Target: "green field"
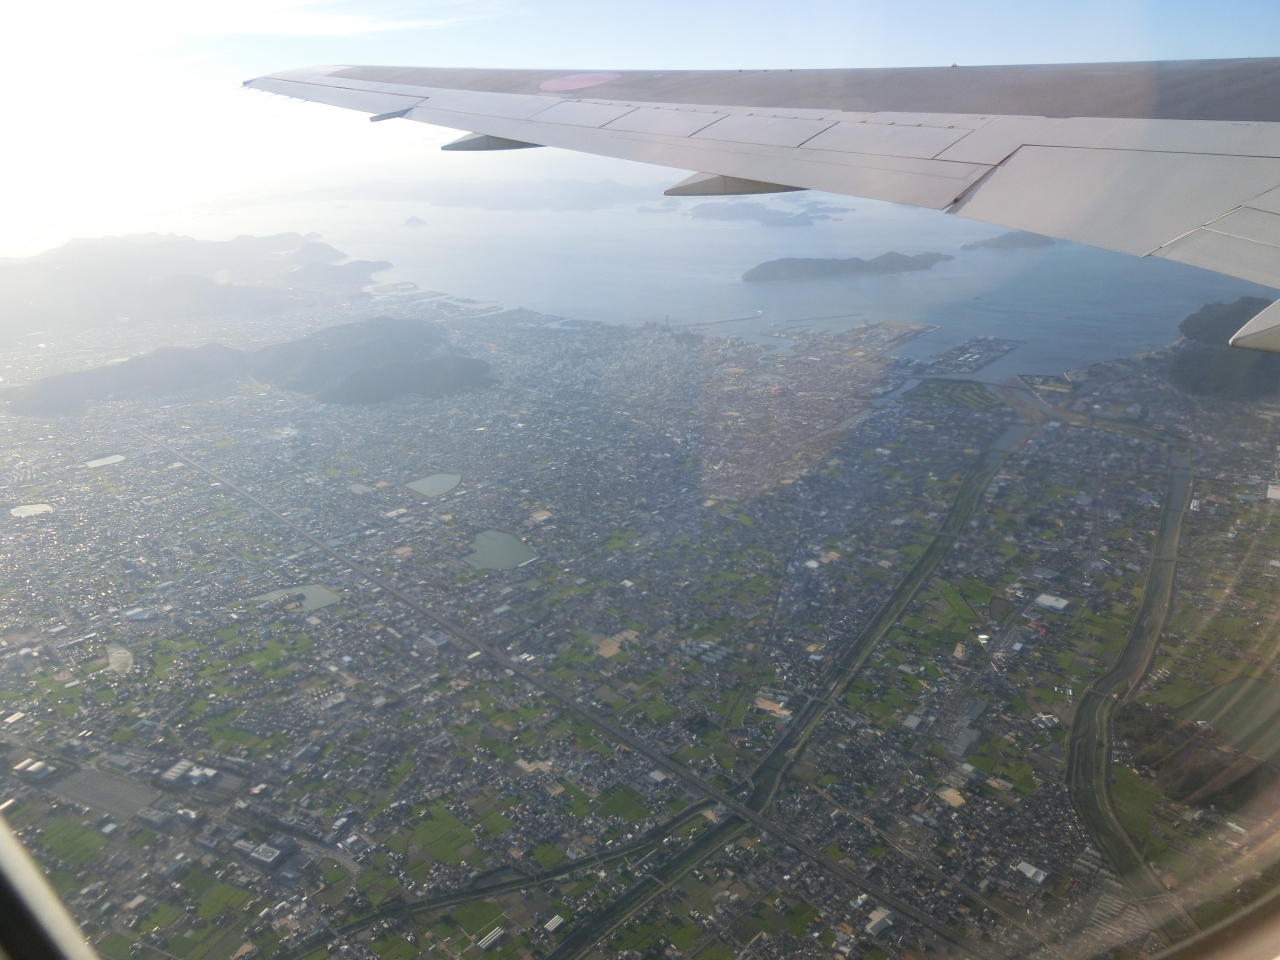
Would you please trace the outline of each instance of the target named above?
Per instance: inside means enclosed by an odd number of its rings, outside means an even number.
[[[110,960],[132,960],[131,948],[133,944],[132,940],[117,932],[110,932],[96,944],[98,952]]]
[[[71,820],[57,820],[45,829],[38,842],[54,856],[75,866],[91,860],[107,842],[107,838],[97,831],[83,827]]]
[[[973,381],[953,380],[932,380],[925,380],[903,395],[903,399],[919,402],[939,403],[974,410],[990,410],[1001,406],[1002,402],[982,384]]]
[[[582,791],[565,781],[560,781],[560,785],[564,788],[561,798],[566,812],[575,817],[584,818],[590,815],[591,811],[590,798]]]
[[[376,954],[384,960],[412,960],[420,954],[417,947],[400,937],[389,934],[369,944]]]
[[[374,906],[380,905],[399,888],[399,883],[383,870],[376,868],[367,869],[357,880],[356,884],[365,894]]]
[[[658,698],[653,698],[643,703],[643,711],[651,721],[657,724],[667,724],[675,714],[675,710]]]
[[[412,832],[412,841],[437,860],[454,864],[460,863],[462,858],[457,852],[460,848],[474,839],[474,834],[446,809],[441,803],[431,808],[430,817],[419,822]]]
[[[161,902],[147,916],[143,924],[143,929],[166,928],[183,916],[183,911],[178,907],[171,904]]]
[[[1208,722],[1235,747],[1260,759],[1273,762],[1280,758],[1280,686],[1269,682],[1245,677],[1238,677],[1212,689],[1184,706],[1177,712],[1183,717]]]
[[[452,914],[453,919],[463,931],[472,936],[476,935],[490,925],[502,915],[502,910],[495,904],[482,900],[475,900],[455,909]]]
[[[596,812],[598,816],[605,817],[617,815],[633,823],[646,819],[651,815],[643,803],[643,797],[631,787],[624,786],[612,791],[602,798],[601,802]]]
[[[565,853],[549,843],[536,847],[533,852],[533,856],[543,870],[549,870],[565,858]]]
[[[1150,831],[1153,810],[1160,799],[1159,791],[1126,767],[1116,765],[1111,768],[1115,780],[1112,784],[1112,795],[1117,815],[1124,827],[1136,844],[1141,845],[1147,837]]]
[[[217,883],[200,897],[197,912],[201,919],[210,920],[225,912],[239,910],[249,898],[250,894],[233,886],[223,883]]]
[[[794,906],[788,913],[788,930],[794,937],[803,938],[808,933],[811,924],[819,915],[817,909],[806,902],[802,901]]]
[[[509,819],[502,815],[500,811],[495,809],[491,811],[481,820],[481,824],[488,836],[492,837],[500,835],[512,826],[513,822]]]

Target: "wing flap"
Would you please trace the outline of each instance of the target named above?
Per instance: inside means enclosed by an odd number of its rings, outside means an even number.
[[[423,99],[430,99],[434,108],[473,113],[478,115],[521,120],[529,119],[562,102],[561,98],[554,97],[491,93],[480,91],[464,91],[428,88],[419,88]]]
[[[1270,245],[1206,229],[1200,229],[1178,239],[1159,251],[1158,255],[1164,258],[1192,265],[1270,286],[1280,285],[1280,247]]]
[[[1280,157],[1280,123],[1259,123],[1175,120],[1141,120],[1098,118],[1078,118],[1060,119],[1006,116],[997,118],[957,141],[937,157],[944,159],[981,163],[998,163],[1021,146],[1046,146],[1232,156]]]
[[[1280,214],[1280,187],[1276,188],[1250,200],[1247,206],[1253,209]]]
[[[729,114],[692,135],[695,139],[706,139],[741,144],[754,144],[781,147],[798,147],[835,124],[830,121]]]
[[[819,133],[803,145],[810,149],[928,159],[934,159],[946,149],[970,134],[970,130],[962,128],[903,125],[862,121],[858,122],[840,122]]]
[[[1251,203],[1205,225],[1204,229],[1280,248],[1280,215],[1252,208]]]
[[[1280,157],[1280,123],[1263,123],[1182,120],[1123,120],[1107,118],[1072,118],[1055,121],[1041,132],[1046,144],[1083,146],[1106,149],[1157,151],[1164,152],[1263,157]]]
[[[599,128],[611,122],[622,118],[634,111],[635,106],[579,101],[561,101],[530,118],[540,122]]]
[[[1026,146],[1019,149],[953,210],[959,216],[1142,256],[1146,255],[1240,206],[1251,198],[1280,184],[1280,159],[1057,147]]]
[[[941,160],[998,165],[1020,148],[1029,145],[1063,145],[1054,141],[1049,134],[1057,121],[1041,117],[1024,117],[1005,116],[995,118],[989,123],[961,138],[936,157]]]
[[[656,108],[640,107],[607,124],[608,129],[636,133],[680,137],[691,136],[727,115],[719,112],[684,110],[673,108]]]

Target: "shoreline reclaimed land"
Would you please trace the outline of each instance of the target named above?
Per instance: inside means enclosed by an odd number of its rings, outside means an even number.
[[[1280,521],[1266,495],[1280,405],[1188,397],[1166,374],[1182,347],[1061,377],[997,385],[937,379],[903,391],[922,366],[893,356],[924,328],[880,323],[834,335],[789,330],[765,345],[650,326],[579,324],[416,294],[325,306],[330,325],[379,315],[426,323],[448,351],[489,365],[483,390],[355,405],[325,402],[271,381],[237,380],[222,392],[92,401],[76,417],[7,416],[0,610],[0,804],[105,956],[249,957],[556,957],[1081,956],[1149,952],[1272,890],[1277,876],[1267,823],[1280,803],[1271,718],[1280,717],[1271,586],[1280,569]],[[968,366],[1015,345],[983,340],[939,360]]]

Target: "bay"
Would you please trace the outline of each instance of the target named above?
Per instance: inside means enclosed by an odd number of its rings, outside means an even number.
[[[1021,341],[1024,345],[981,371],[981,379],[998,380],[1019,373],[1052,374],[1163,347],[1176,338],[1179,321],[1202,304],[1250,295],[1275,298],[1268,288],[1157,258],[1137,258],[1063,242],[1034,249],[962,249],[966,245],[1007,231],[930,211],[828,195],[788,195],[782,198],[671,202],[654,189],[652,202],[635,203],[636,188],[627,188],[625,202],[603,202],[594,209],[493,209],[398,199],[278,203],[222,212],[205,220],[246,232],[310,228],[353,257],[390,260],[396,265],[378,280],[409,280],[422,288],[562,317],[609,323],[662,322],[779,345],[776,333],[842,329],[867,322],[898,321],[939,327],[904,348],[902,355],[924,359],[972,336],[991,336]],[[899,275],[746,283],[740,275],[763,261],[785,257],[873,257],[892,249],[907,254],[935,251],[955,258],[925,271]],[[509,198],[513,187],[508,184],[494,195]],[[768,226],[769,220],[809,225]],[[736,218],[720,218],[731,203]],[[536,206],[538,184],[529,185]],[[423,225],[405,226],[411,216]]]

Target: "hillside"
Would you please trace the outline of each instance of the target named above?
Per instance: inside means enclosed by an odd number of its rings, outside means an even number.
[[[1191,394],[1226,399],[1255,399],[1280,395],[1280,355],[1228,347],[1229,338],[1270,302],[1254,297],[1242,297],[1231,304],[1213,303],[1205,305],[1182,321],[1177,329],[1190,344],[1174,355],[1170,363],[1169,376],[1175,385]]]
[[[230,381],[245,374],[249,355],[243,351],[214,343],[195,348],[164,347],[151,353],[87,370],[57,374],[6,391],[3,395],[10,403],[11,412],[24,415],[48,415],[74,412],[90,402],[114,399],[140,399],[153,396],[204,390]]]
[[[481,388],[491,383],[488,377],[489,363],[478,359],[451,355],[434,357],[426,360],[388,363],[373,367],[365,367],[355,371],[316,394],[316,399],[328,403],[363,404],[387,401],[407,394],[436,398]]]
[[[144,355],[82,371],[57,374],[0,392],[0,398],[8,400],[11,413],[23,415],[71,414],[94,402],[154,397],[213,390],[227,391],[237,379],[251,377],[331,403],[372,403],[408,394],[437,397],[488,385],[488,363],[447,353],[447,341],[432,325],[417,319],[378,317],[367,320],[330,327],[298,339],[270,345],[250,353],[215,343],[193,348],[166,347]]]
[[[299,339],[262,347],[249,358],[249,370],[255,377],[286,388],[308,393],[324,389],[363,367],[372,367],[394,362],[422,360],[439,353],[445,346],[444,338],[433,326],[420,320],[385,316],[326,328]]]
[[[1242,297],[1230,304],[1214,303],[1203,305],[1199,310],[1185,318],[1179,325],[1178,330],[1185,338],[1209,345],[1226,347],[1231,336],[1263,309],[1269,305],[1271,301],[1255,297]]]

